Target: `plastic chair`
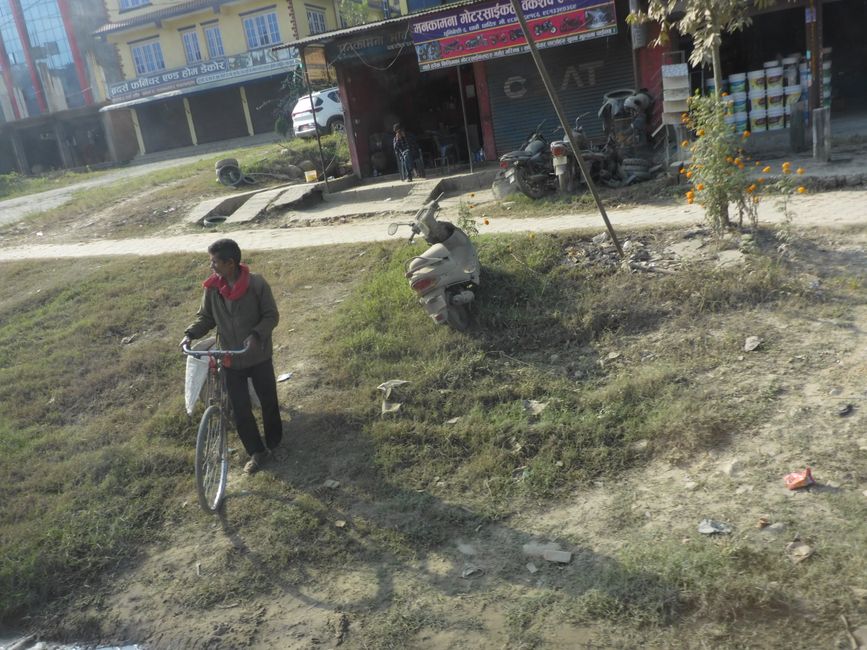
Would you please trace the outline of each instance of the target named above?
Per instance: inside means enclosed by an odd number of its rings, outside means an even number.
[[[438,156],[434,158],[434,167],[444,166],[447,174],[450,170],[450,165],[457,161],[457,151],[455,143],[450,141],[452,136],[443,136],[433,135],[433,138]]]

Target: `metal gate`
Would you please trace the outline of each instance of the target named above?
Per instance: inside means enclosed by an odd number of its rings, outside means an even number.
[[[597,115],[603,101],[603,95],[614,90],[634,87],[632,49],[626,34],[541,50],[542,57],[569,121],[584,113],[588,113],[582,121],[587,137],[602,135],[602,124]],[[529,133],[544,119],[543,134],[550,139],[559,125],[556,115],[531,57],[527,54],[486,62],[486,69],[488,89],[490,97],[495,140],[498,156],[519,147]]]

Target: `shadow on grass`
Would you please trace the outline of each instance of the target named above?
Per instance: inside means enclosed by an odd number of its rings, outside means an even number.
[[[679,587],[673,580],[633,567],[562,538],[541,540],[464,506],[446,502],[424,489],[404,489],[388,481],[376,467],[374,446],[359,423],[335,414],[302,414],[286,428],[291,460],[266,470],[288,496],[284,498],[264,490],[255,489],[229,495],[221,520],[222,530],[235,549],[257,568],[260,578],[277,593],[287,593],[313,608],[364,613],[386,610],[404,587],[407,573],[444,597],[505,583],[532,586],[525,564],[531,559],[552,582],[551,590],[578,600],[589,616],[623,616],[655,624],[668,624],[676,618],[682,605]],[[299,529],[270,530],[266,548],[255,526],[240,520],[239,512],[254,510],[264,519],[269,511],[296,509],[315,513],[316,526]],[[363,567],[376,578],[365,594],[350,602],[328,600],[329,587],[315,582],[331,572]],[[546,560],[523,553],[524,545],[553,543],[572,553],[572,562],[555,570]],[[448,571],[432,570],[431,565],[441,566],[444,557],[452,564]],[[339,488],[324,488],[325,479],[339,479]],[[273,552],[274,544],[299,552]],[[478,551],[473,555],[466,551],[467,544]]]

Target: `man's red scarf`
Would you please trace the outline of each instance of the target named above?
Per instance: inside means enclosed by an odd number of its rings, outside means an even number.
[[[250,276],[249,267],[243,263],[238,266],[240,270],[239,275],[233,287],[230,287],[226,279],[214,273],[202,283],[205,288],[217,288],[221,295],[226,299],[234,301],[240,299],[246,292],[248,288]]]

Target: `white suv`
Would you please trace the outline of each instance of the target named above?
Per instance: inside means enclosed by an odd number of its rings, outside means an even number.
[[[321,133],[343,132],[344,128],[343,110],[337,87],[313,92],[311,105],[311,97],[307,95],[300,97],[291,112],[294,135],[300,137],[312,137],[316,135],[317,125]]]

